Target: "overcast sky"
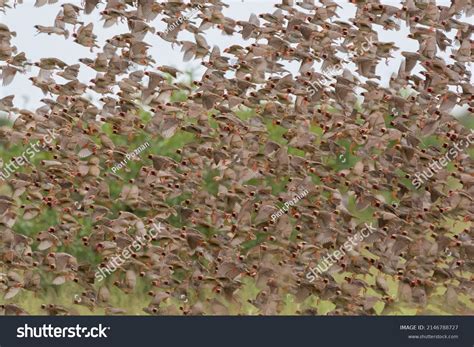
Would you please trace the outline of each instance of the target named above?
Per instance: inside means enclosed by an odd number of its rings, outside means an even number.
[[[56,4],[35,8],[33,0],[25,0],[23,4],[7,11],[6,15],[0,15],[0,22],[6,24],[11,30],[16,31],[17,35],[11,42],[18,48],[18,52],[25,51],[28,59],[33,62],[45,57],[56,57],[69,64],[75,64],[79,58],[94,58],[99,49],[91,53],[89,49],[73,42],[71,38],[67,40],[62,36],[54,35],[49,36],[44,34],[37,35],[34,25],[52,26],[62,3],[70,3],[81,5],[81,0],[59,0]],[[26,108],[38,107],[41,99],[45,97],[39,89],[32,86],[28,78],[37,75],[38,69],[34,67],[24,75],[18,74],[10,85],[0,88],[0,97],[12,94],[16,95],[15,106]],[[179,46],[172,48],[170,43],[166,42],[156,35],[148,34],[144,40],[153,46],[149,51],[158,65],[170,65],[182,69],[197,69],[202,72],[202,67],[198,61],[183,63]],[[251,13],[274,12],[274,4],[282,2],[273,0],[222,0],[231,6],[223,11],[226,16],[236,19],[247,20]],[[384,31],[377,24],[373,28],[379,32],[379,40],[393,42],[404,51],[415,52],[418,48],[418,41],[407,39],[408,29],[402,24],[402,31]],[[98,44],[102,47],[106,38],[128,31],[126,24],[115,25],[108,29],[103,28],[98,9],[90,15],[81,15],[81,21],[94,23],[94,31],[98,37]],[[218,30],[207,30],[205,36],[210,46],[216,45],[223,49],[233,44],[247,45],[253,41],[245,42],[240,35],[224,36]],[[382,78],[382,84],[386,85],[390,76],[398,71],[401,59],[400,52],[394,52],[394,59],[379,64],[377,72]],[[338,11],[339,20],[346,20],[355,16],[355,6],[345,1],[335,1],[343,7]],[[82,82],[86,83],[97,75],[95,71],[81,64],[81,73],[79,77]],[[152,23],[159,30],[165,30],[165,25],[160,16]],[[300,63],[295,62],[291,64],[287,64],[286,68],[293,73],[297,72]],[[179,39],[194,39],[188,32],[180,33]],[[380,1],[385,4],[399,5],[399,1]],[[449,0],[437,1],[437,4],[449,5]],[[451,59],[446,55],[442,55],[449,63]],[[354,66],[349,64],[348,69],[354,71]],[[64,82],[61,78],[57,77],[58,81]],[[455,32],[450,32],[451,37]]]

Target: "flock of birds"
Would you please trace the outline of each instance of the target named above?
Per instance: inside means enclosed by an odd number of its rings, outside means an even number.
[[[474,99],[471,71],[474,55],[473,24],[461,20],[474,14],[473,0],[452,0],[450,6],[440,6],[433,1],[402,0],[400,4],[384,4],[377,0],[350,0],[351,4],[322,0],[282,0],[273,13],[252,14],[247,22],[224,16],[223,9],[230,6],[219,0],[168,1],[142,0],[86,0],[79,4],[64,3],[51,26],[34,25],[39,33],[73,41],[96,54],[96,59],[80,58],[72,66],[52,56],[33,62],[14,45],[17,33],[0,23],[0,72],[4,86],[26,70],[39,71],[29,80],[45,94],[41,107],[33,110],[15,108],[14,95],[0,99],[0,110],[15,118],[13,126],[0,127],[0,142],[7,151],[12,144],[41,142],[48,129],[56,129],[59,137],[44,149],[49,157],[36,165],[28,164],[0,185],[0,292],[4,293],[0,311],[8,315],[30,314],[15,301],[25,290],[41,297],[49,286],[75,281],[83,290],[68,306],[46,301],[41,308],[49,315],[74,313],[78,304],[110,314],[122,314],[128,311],[110,304],[113,285],[131,297],[150,296],[144,314],[229,314],[231,306],[244,312],[250,305],[261,315],[281,314],[288,293],[298,302],[297,314],[317,314],[317,308],[306,303],[309,297],[333,302],[335,307],[329,314],[376,314],[376,303],[384,303],[384,314],[401,302],[424,311],[433,298],[453,312],[464,313],[474,311],[460,297],[473,301],[474,242],[472,237],[474,170],[468,149],[453,159],[453,164],[417,190],[410,183],[414,175],[449,149],[450,144],[470,133],[451,113],[455,106],[473,111]],[[104,129],[104,125],[131,141],[144,132],[155,139],[169,139],[181,131],[193,134],[193,140],[179,148],[174,157],[157,154],[142,157],[137,177],[125,182],[109,169],[132,149],[116,143]],[[369,210],[377,231],[312,284],[305,277],[309,267],[342,244],[364,224],[359,212]],[[185,61],[200,60],[206,70],[200,79],[189,84],[180,81],[183,71],[161,64],[150,55],[147,37],[154,35],[181,49]],[[417,52],[403,52],[400,67],[384,87],[375,69],[400,49],[394,43],[381,41],[377,30],[400,30],[401,24],[409,27],[408,40],[419,43]],[[99,285],[94,276],[97,269],[159,221],[167,228]],[[15,231],[17,221],[32,221],[46,211],[56,210],[59,222],[31,237]],[[104,28],[126,22],[130,31],[108,38],[101,48],[96,36],[97,24],[88,23],[88,14],[99,10]],[[241,36],[249,45],[232,45],[222,50],[206,42],[206,30],[219,30],[224,36]],[[158,31],[153,25],[160,19],[170,26],[199,3],[201,9],[174,30]],[[309,193],[275,222],[269,217],[301,190]],[[83,251],[95,253],[100,265],[80,260],[70,246],[78,240]],[[242,303],[240,292],[249,280],[258,289],[257,295]],[[0,9],[7,17],[22,1],[0,0]],[[355,17],[343,22],[338,15],[342,6],[356,6]],[[345,66],[352,61],[355,71],[345,68],[335,77],[323,73],[335,65]],[[86,82],[78,79],[82,69],[96,70],[96,77]],[[341,154],[349,158],[345,166],[336,170],[335,162]],[[210,171],[217,190],[208,189],[205,180]],[[91,222],[91,232],[82,237],[84,218]],[[119,198],[111,199],[111,185],[120,187]],[[96,102],[84,96],[91,90],[101,95]],[[36,0],[36,6],[54,4],[58,0]],[[298,62],[298,73],[289,73],[287,65]],[[139,116],[143,109],[152,113],[149,122]],[[150,292],[137,292],[137,283],[143,282]],[[238,117],[241,109],[251,110],[250,117]],[[178,101],[172,95],[184,91],[187,97]],[[193,40],[177,39],[186,30]],[[269,130],[276,129],[283,135],[278,140]],[[389,286],[392,281],[397,285],[395,294]],[[425,138],[438,139],[426,146]],[[454,230],[459,223],[466,226],[463,230]]]

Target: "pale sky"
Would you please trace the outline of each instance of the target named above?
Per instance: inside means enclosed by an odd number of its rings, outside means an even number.
[[[7,11],[6,15],[0,15],[0,22],[6,24],[11,30],[16,31],[17,35],[11,42],[18,48],[18,52],[25,51],[28,59],[33,62],[45,57],[56,57],[69,64],[76,64],[79,58],[94,58],[99,49],[91,53],[89,49],[73,42],[71,38],[65,40],[63,36],[42,34],[37,35],[34,25],[52,26],[62,3],[71,3],[81,6],[81,0],[59,0],[56,4],[35,8],[33,0],[25,0],[23,4]],[[39,89],[32,86],[28,78],[38,74],[38,68],[33,67],[25,74],[17,74],[13,82],[7,86],[0,86],[0,98],[12,94],[16,95],[14,102],[17,107],[24,108],[33,108],[41,105],[39,100],[45,97]],[[197,69],[201,74],[203,70],[199,60],[186,63],[182,62],[182,54],[179,47],[172,48],[170,43],[153,34],[148,34],[145,38],[146,42],[153,46],[148,51],[159,65],[169,65],[182,69]],[[273,13],[276,9],[273,5],[282,1],[278,0],[222,0],[231,6],[223,11],[225,16],[240,20],[247,20],[251,13]],[[407,39],[408,29],[402,22],[402,31],[383,31],[380,26],[374,24],[374,29],[378,31],[380,41],[394,42],[401,50],[415,52],[418,48],[418,41]],[[80,19],[87,23],[94,22],[94,31],[98,38],[98,45],[102,47],[104,40],[114,35],[128,31],[126,24],[116,25],[106,29],[102,27],[99,14],[100,10],[96,10],[90,15],[82,15]],[[244,42],[239,35],[229,36],[224,36],[217,30],[212,29],[205,32],[206,40],[210,46],[216,45],[223,49],[233,44],[247,45],[253,41]],[[382,85],[386,85],[392,73],[397,73],[401,59],[400,51],[394,53],[394,58],[384,63],[379,64],[377,72],[382,78]],[[339,20],[346,20],[355,15],[355,6],[345,1],[335,1],[344,8],[339,10]],[[97,75],[95,71],[81,64],[80,82],[86,83]],[[161,30],[165,30],[165,25],[160,16],[151,24]],[[300,63],[295,62],[291,64],[286,64],[286,68],[293,73],[297,72]],[[177,37],[181,40],[193,40],[192,34],[183,32]],[[380,1],[385,4],[399,5],[399,1]],[[437,1],[438,5],[449,5],[449,0]],[[354,71],[354,65],[348,65],[349,70]],[[59,76],[55,78],[60,82],[65,82]],[[448,55],[442,55],[450,62]],[[89,92],[94,99],[94,92]],[[454,35],[454,30],[449,35]]]

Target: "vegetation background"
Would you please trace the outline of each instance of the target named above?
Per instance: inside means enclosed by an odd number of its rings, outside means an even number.
[[[170,138],[152,137],[144,131],[133,138],[114,133],[106,123],[102,128],[116,145],[127,146],[130,152],[145,142],[149,141],[150,147],[140,155],[141,160],[128,162],[125,168],[116,173],[123,178],[122,185],[117,185],[117,180],[110,180],[109,184],[111,193],[110,208],[115,213],[128,208],[116,199],[129,179],[133,179],[143,165],[150,165],[151,161],[147,158],[147,154],[157,154],[179,160],[176,150],[195,140],[195,136],[191,133],[181,130]],[[43,303],[52,303],[69,307],[73,305],[77,314],[86,315],[100,315],[105,314],[104,308],[93,308],[81,303],[75,305],[74,300],[79,297],[83,288],[74,282],[69,282],[59,286],[52,284],[54,277],[49,273],[41,272],[43,290],[40,295],[27,291],[22,291],[12,299],[6,300],[1,295],[0,303],[17,303],[31,314],[40,315],[47,313],[40,308]],[[426,314],[451,315],[469,312],[474,313],[474,304],[471,297],[461,294],[451,303],[446,302],[446,286],[440,286],[435,289],[426,307],[415,307],[397,301],[398,286],[396,278],[387,280],[394,302],[388,305],[381,298],[374,308],[379,315],[407,315]],[[110,305],[125,309],[128,315],[144,315],[142,308],[148,305],[151,298],[146,294],[151,288],[150,284],[139,278],[133,296],[112,285],[118,275],[114,274],[107,277],[105,281],[111,293]],[[281,314],[288,315],[298,314],[302,308],[313,308],[319,316],[332,312],[336,306],[333,302],[312,296],[299,303],[293,295],[287,294],[280,299],[283,306]],[[35,218],[28,220],[19,218],[13,228],[15,232],[32,237],[37,233],[58,223],[58,215],[53,208],[44,208]],[[259,313],[258,309],[249,302],[257,297],[259,290],[252,279],[245,278],[243,287],[235,294],[239,305],[229,301],[227,305],[230,314],[254,315]],[[66,252],[76,257],[79,263],[99,264],[99,259],[77,238],[72,244],[58,248],[58,252]],[[342,142],[347,151],[343,157],[326,157],[326,164],[332,167],[335,174],[341,170],[353,167],[359,159],[351,154],[350,143]],[[30,143],[15,146],[0,139],[0,158],[5,163],[22,153]],[[445,217],[440,215],[439,224],[449,229],[454,236],[470,226],[470,222]],[[286,129],[268,121],[267,126],[269,139],[282,144],[288,143],[284,136]],[[197,293],[190,292],[189,297],[170,298],[162,307],[175,306],[177,314],[184,302],[195,300]],[[210,170],[204,174],[204,188],[211,193],[217,194],[217,183],[212,179],[217,175],[216,171]],[[363,211],[357,211],[353,200],[351,213],[357,216],[361,222],[372,222],[371,216],[373,211],[369,208]],[[280,177],[270,183],[275,194],[283,190],[289,177]],[[91,218],[86,217],[81,220],[82,229],[79,236],[90,235],[92,223]],[[442,143],[436,136],[430,136],[422,140],[424,147],[431,146],[441,147]],[[256,114],[253,109],[241,108],[236,114],[243,120],[248,120]],[[41,160],[53,158],[46,150],[37,154],[32,161],[33,166],[40,165]],[[164,202],[173,207],[191,196],[185,192],[178,197]],[[474,129],[474,118],[464,115],[458,119],[468,128]],[[256,239],[244,245],[247,250],[258,246],[264,237],[263,231]],[[185,101],[188,93],[183,90],[173,93],[172,100]],[[11,194],[10,187],[2,182],[0,186],[0,195]],[[178,217],[172,217],[167,221],[172,225],[178,227],[183,225]],[[143,110],[140,115],[144,123],[150,122],[151,114]],[[318,125],[313,125],[312,130],[318,137],[316,141],[320,141],[322,130]],[[12,127],[12,120],[1,118],[0,123],[1,127]],[[393,202],[391,191],[381,191],[389,203]],[[294,155],[304,156],[304,152],[290,147],[289,152]],[[375,283],[376,272],[363,279],[369,283]],[[341,273],[335,275],[336,280],[342,282],[349,273]],[[209,235],[220,231],[201,228],[202,234]],[[369,288],[365,295],[380,297],[380,294]],[[453,177],[448,184],[453,188],[461,183]],[[209,112],[209,120],[213,128],[217,129],[217,125],[212,118],[213,111]],[[473,278],[473,272],[464,272],[466,278]],[[193,73],[189,72],[189,86],[192,86]],[[146,211],[132,211],[139,216],[144,216]],[[449,172],[455,170],[451,162],[446,168]],[[7,271],[4,265],[0,265],[0,274]],[[474,148],[469,148],[468,152],[473,159]],[[210,292],[205,294],[208,298],[214,297],[215,293]],[[111,170],[106,165],[101,165],[101,170]],[[390,123],[390,116],[386,115],[386,123]],[[315,184],[319,183],[316,175],[313,180]],[[248,181],[249,185],[259,183]],[[19,172],[26,168],[22,167]]]

